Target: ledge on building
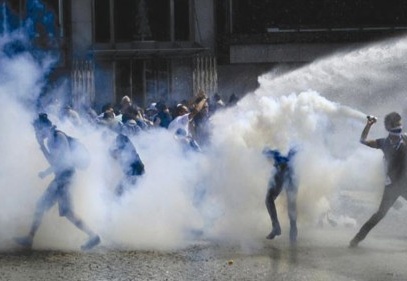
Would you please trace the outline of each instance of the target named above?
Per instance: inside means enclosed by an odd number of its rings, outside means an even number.
[[[264,33],[250,34],[232,34],[221,38],[230,45],[241,44],[267,44],[302,43],[336,43],[367,42],[381,39],[392,36],[403,35],[407,33],[407,26],[353,26],[345,27],[341,26],[335,27],[305,26],[296,27],[290,26],[267,27]]]
[[[89,52],[96,57],[121,57],[142,58],[165,57],[181,57],[192,56],[210,50],[195,42],[168,42],[146,41],[137,42],[109,44],[95,44],[94,48]]]

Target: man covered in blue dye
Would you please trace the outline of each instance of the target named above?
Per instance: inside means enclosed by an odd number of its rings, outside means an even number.
[[[290,242],[295,243],[297,239],[297,223],[296,225],[297,216],[296,199],[298,191],[298,187],[294,177],[292,162],[293,157],[297,151],[291,148],[286,156],[282,155],[279,151],[266,148],[262,152],[269,160],[273,162],[274,166],[273,174],[268,183],[268,190],[265,203],[272,223],[272,229],[266,238],[269,239],[274,239],[276,236],[281,235],[281,227],[278,218],[275,201],[281,192],[284,187],[287,195],[288,214],[290,222]]]
[[[122,170],[124,177],[117,186],[115,192],[117,196],[122,196],[125,191],[130,187],[135,185],[137,178],[145,173],[144,165],[135,147],[129,138],[129,137],[121,133],[117,135],[114,143],[110,149],[110,153],[113,158],[117,160]]]

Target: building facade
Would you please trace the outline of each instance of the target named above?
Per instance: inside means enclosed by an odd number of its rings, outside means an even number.
[[[72,57],[82,65],[87,65],[86,60],[93,67],[94,91],[93,97],[96,107],[107,102],[117,103],[123,96],[128,95],[138,105],[145,106],[152,102],[163,100],[170,104],[185,99],[192,98],[200,87],[211,95],[217,90],[216,73],[216,61],[214,55],[214,28],[213,7],[204,1],[178,0],[71,0],[71,11]]]
[[[338,1],[316,0],[305,1],[293,0],[122,0],[6,0],[7,5],[18,15],[16,20],[31,17],[45,25],[33,36],[40,46],[51,48],[57,46],[61,52],[61,61],[54,75],[67,75],[71,81],[71,100],[76,105],[83,103],[91,104],[97,111],[105,103],[117,103],[125,94],[141,107],[162,99],[170,104],[185,99],[191,99],[201,88],[210,96],[218,92],[225,101],[232,93],[241,96],[257,87],[257,77],[277,65],[284,65],[294,68],[342,48],[354,48],[373,41],[403,34],[407,31],[407,1],[395,0],[391,4],[378,1],[346,0]],[[50,39],[51,28],[55,35]]]

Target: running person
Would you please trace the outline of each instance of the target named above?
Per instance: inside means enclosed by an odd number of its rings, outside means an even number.
[[[400,113],[392,112],[385,116],[384,123],[385,128],[389,133],[387,137],[374,140],[367,140],[367,136],[372,125],[377,122],[376,118],[368,118],[366,126],[362,132],[360,142],[363,144],[373,148],[380,149],[383,151],[385,160],[387,165],[387,176],[382,199],[377,212],[364,224],[354,238],[350,242],[350,247],[356,247],[367,235],[372,228],[385,216],[388,211],[400,196],[407,200],[407,190],[404,183],[406,176],[405,172],[406,166],[405,162],[406,152],[406,135],[402,133],[402,126]]]
[[[268,190],[265,203],[272,223],[272,230],[266,238],[269,239],[274,239],[276,236],[281,235],[281,227],[278,218],[275,202],[276,199],[279,195],[285,186],[287,197],[288,214],[290,222],[290,242],[295,243],[297,239],[297,212],[296,201],[298,189],[294,176],[291,158],[295,155],[295,150],[291,149],[286,156],[281,155],[279,151],[275,150],[267,149],[263,153],[271,160],[274,162],[275,171],[273,176],[269,179]]]
[[[39,173],[39,177],[43,178],[52,173],[56,176],[51,182],[46,190],[38,202],[36,208],[33,221],[28,235],[23,237],[15,238],[16,243],[24,247],[28,248],[32,247],[34,237],[41,223],[44,213],[57,203],[59,206],[59,215],[65,217],[78,228],[87,234],[89,238],[86,243],[81,246],[81,250],[88,250],[94,247],[100,243],[100,237],[91,230],[85,224],[74,212],[72,206],[70,190],[70,186],[75,173],[75,168],[72,159],[69,144],[67,137],[63,132],[56,130],[56,126],[53,126],[46,113],[42,113],[34,122],[34,126],[36,137],[42,151],[50,166],[47,170]],[[47,144],[45,147],[45,139]]]

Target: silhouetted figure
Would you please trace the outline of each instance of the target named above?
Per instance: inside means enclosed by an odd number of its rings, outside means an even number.
[[[389,133],[387,137],[373,140],[367,140],[367,136],[372,125],[377,122],[377,118],[372,118],[368,116],[367,124],[362,132],[360,141],[361,143],[370,147],[383,150],[384,158],[387,164],[387,176],[382,199],[377,212],[364,224],[356,235],[350,242],[350,247],[356,247],[367,235],[370,231],[386,214],[400,196],[407,200],[406,175],[406,154],[407,136],[402,133],[402,123],[400,113],[392,112],[385,116],[384,123],[385,128]]]
[[[268,190],[265,203],[272,223],[272,230],[266,239],[274,239],[276,236],[281,235],[281,227],[278,218],[275,202],[276,198],[279,196],[284,186],[287,194],[287,200],[288,214],[290,222],[290,242],[295,243],[297,238],[297,226],[296,222],[297,218],[297,214],[296,201],[298,189],[297,183],[295,182],[292,164],[292,158],[296,153],[294,149],[291,149],[286,156],[281,155],[278,150],[265,149],[263,152],[269,160],[273,161],[274,167],[273,176],[269,179]]]
[[[81,246],[81,250],[89,250],[100,243],[100,238],[73,212],[70,190],[72,179],[75,173],[75,166],[68,138],[63,132],[57,130],[44,112],[34,121],[34,126],[36,137],[42,151],[50,166],[47,170],[39,173],[39,177],[43,178],[54,172],[55,177],[50,184],[38,202],[29,234],[24,237],[16,238],[15,241],[22,246],[23,246],[31,249],[34,237],[41,223],[44,213],[58,202],[60,216],[64,216],[78,228],[87,234],[89,238],[85,244]]]

